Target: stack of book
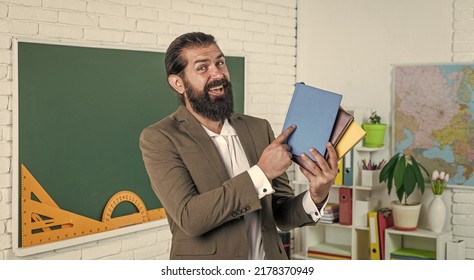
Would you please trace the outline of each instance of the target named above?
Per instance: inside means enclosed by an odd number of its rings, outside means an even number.
[[[311,246],[307,249],[307,256],[310,258],[330,260],[351,260],[351,247],[348,245],[337,244],[323,243],[319,243]]]
[[[323,213],[319,221],[319,222],[328,224],[337,223],[339,220],[339,204],[333,203],[329,203],[329,201],[326,205],[326,206],[323,211]]]
[[[434,251],[425,250],[410,248],[402,248],[395,251],[391,252],[390,257],[391,260],[435,260],[436,258],[436,252]]]
[[[314,161],[316,160],[309,152],[310,148],[314,148],[322,155],[327,157],[326,143],[330,142],[334,146],[339,160],[356,145],[366,134],[360,125],[354,121],[354,117],[343,109],[340,105],[342,100],[342,95],[306,85],[303,83],[297,83],[289,107],[283,127],[283,131],[291,125],[296,125],[296,129],[288,138],[287,143],[291,148],[292,158],[296,163],[311,172],[311,169],[301,157],[302,153],[306,154]]]

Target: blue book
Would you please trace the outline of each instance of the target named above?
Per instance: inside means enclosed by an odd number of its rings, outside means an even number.
[[[291,147],[291,152],[293,155],[293,161],[308,170],[304,163],[300,157],[302,153],[307,154],[314,162],[314,158],[309,152],[309,148],[314,148],[322,155],[326,158],[326,144],[329,142],[342,99],[342,95],[317,88],[306,85],[302,83],[297,82],[283,127],[283,130],[294,124],[298,127],[288,139],[287,142]]]

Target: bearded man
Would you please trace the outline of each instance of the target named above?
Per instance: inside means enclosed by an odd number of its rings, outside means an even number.
[[[213,36],[199,32],[182,34],[170,44],[165,56],[165,65],[168,77],[168,82],[182,102],[176,111],[162,120],[144,129],[140,137],[140,142],[144,163],[154,190],[166,212],[172,235],[170,259],[289,259],[278,234],[278,228],[285,231],[317,222],[328,199],[329,190],[337,174],[337,157],[333,146],[328,143],[328,156],[327,160],[314,149],[308,151],[316,160],[316,164],[304,153],[302,157],[312,170],[300,169],[310,182],[308,190],[298,195],[294,194],[285,171],[292,165],[290,148],[285,141],[297,127],[291,126],[275,138],[274,134],[268,121],[258,118],[233,112],[232,86],[224,55]]]

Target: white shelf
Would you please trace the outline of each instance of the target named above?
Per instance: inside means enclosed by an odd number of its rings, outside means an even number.
[[[452,232],[448,231],[437,233],[423,229],[417,229],[413,231],[403,231],[390,228],[392,229],[386,229],[385,234],[385,259],[390,260],[390,253],[401,248],[411,248],[434,251],[436,252],[436,259],[441,260],[446,260],[446,244],[452,237]]]
[[[385,149],[385,146],[379,147],[370,147],[360,146],[356,146],[355,149],[356,151],[363,152],[377,152],[382,150]]]

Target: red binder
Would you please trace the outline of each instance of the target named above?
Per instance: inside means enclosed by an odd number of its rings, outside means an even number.
[[[379,234],[381,258],[381,261],[385,259],[385,229],[388,228],[393,227],[393,216],[390,208],[383,208],[379,210],[378,211],[378,216]]]
[[[352,225],[352,190],[351,188],[347,188],[341,187],[339,190],[339,223],[342,225]]]

